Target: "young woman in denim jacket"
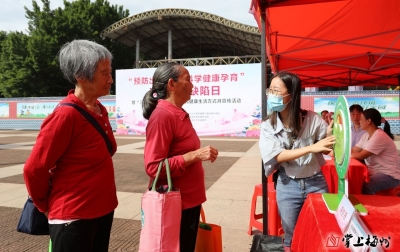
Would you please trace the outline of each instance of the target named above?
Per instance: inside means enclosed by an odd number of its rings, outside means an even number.
[[[316,112],[300,110],[301,82],[298,76],[294,74],[286,72],[281,72],[273,76],[269,90],[266,91],[268,96],[267,103],[268,109],[273,112],[262,122],[260,136],[259,146],[266,172],[266,176],[272,175],[273,171],[277,170],[278,176],[276,187],[278,209],[282,220],[282,224],[285,235],[284,242],[284,247],[285,251],[291,251],[290,248],[294,229],[301,209],[309,193],[323,193],[329,191],[320,167],[326,163],[322,155],[330,152],[335,140],[331,133],[331,125],[328,125]]]

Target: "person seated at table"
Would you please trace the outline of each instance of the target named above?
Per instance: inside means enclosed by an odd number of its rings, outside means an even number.
[[[333,120],[333,118],[334,112],[329,112],[325,117],[325,121],[329,126]]]
[[[361,128],[367,132],[367,133],[363,135],[358,143],[351,149],[351,157],[361,160],[365,160],[365,163],[368,169],[370,180],[368,183],[363,183],[362,194],[374,194],[379,191],[385,190],[396,187],[400,185],[400,158],[395,144],[388,134],[379,128],[378,127],[381,123],[381,115],[379,111],[372,108],[370,108],[363,111],[360,121]]]
[[[323,110],[321,113],[321,118],[329,125],[331,121],[331,116],[332,118],[333,113],[326,110]]]
[[[324,111],[321,111],[321,119],[322,117],[325,121],[325,116],[330,112],[326,110],[322,110]]]
[[[388,123],[384,117],[382,117],[381,122],[382,123],[384,124],[383,131],[386,132],[391,139],[394,140],[394,136],[391,131],[390,124]]]
[[[301,81],[297,75],[286,72],[280,72],[273,76],[268,92],[267,105],[273,112],[262,122],[261,127],[259,146],[267,177],[277,170],[276,195],[279,213],[281,217],[283,229],[285,234],[284,243],[284,251],[290,251],[293,233],[300,211],[309,193],[323,193],[328,192],[328,187],[320,167],[326,163],[322,153],[329,153],[336,137],[332,136],[332,124],[328,126],[317,113],[300,109],[301,93]]]
[[[351,137],[352,139],[351,144],[351,148],[355,146],[366,132],[367,131],[362,130],[360,124],[360,118],[363,111],[363,107],[358,104],[354,104],[349,107],[351,122],[352,122],[351,127]]]

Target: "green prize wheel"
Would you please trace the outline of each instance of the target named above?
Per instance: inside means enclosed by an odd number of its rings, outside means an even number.
[[[349,165],[350,158],[351,152],[351,134],[350,117],[348,104],[346,98],[343,96],[339,96],[336,103],[334,115],[333,135],[335,136],[336,140],[334,147],[334,160],[337,172],[339,179],[339,193],[345,193],[344,180],[346,178]]]
[[[334,114],[333,134],[335,137],[335,145],[333,146],[334,152],[334,161],[338,177],[338,194],[323,193],[322,196],[330,213],[335,213],[343,197],[349,196],[350,201],[361,215],[367,215],[368,212],[363,205],[356,200],[354,200],[354,195],[348,195],[346,188],[347,173],[349,166],[351,151],[351,132],[349,108],[346,98],[343,96],[339,96],[336,103]]]

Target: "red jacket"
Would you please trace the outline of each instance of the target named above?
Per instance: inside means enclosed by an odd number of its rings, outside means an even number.
[[[113,161],[103,138],[95,128],[73,107],[65,106],[59,106],[44,121],[31,154],[24,165],[24,178],[28,191],[39,210],[43,212],[49,211],[49,219],[93,219],[107,214],[114,210],[118,205],[114,175]],[[89,112],[98,122],[99,122],[113,145],[113,155],[117,148],[116,143],[108,117],[107,109],[97,101],[102,112],[102,116],[93,113],[73,94],[75,90],[71,90],[68,95],[61,103],[75,103]]]
[[[204,170],[201,161],[195,162],[186,167],[184,165],[184,160],[182,155],[188,152],[196,150],[200,148],[200,141],[195,130],[192,125],[188,114],[183,109],[179,108],[164,100],[159,100],[157,106],[151,115],[146,130],[146,141],[144,153],[145,168],[147,173],[151,178],[149,183],[151,183],[156,175],[159,162],[168,157],[171,171],[173,186],[181,191],[182,203],[183,209],[191,208],[202,204],[206,199],[205,191]],[[158,185],[167,185],[165,170],[160,176],[161,180],[159,179]]]

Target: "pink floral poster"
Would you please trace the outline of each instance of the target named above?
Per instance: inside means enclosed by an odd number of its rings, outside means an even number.
[[[194,128],[199,136],[224,136],[259,137],[261,118],[261,97],[260,93],[261,77],[261,64],[246,64],[211,66],[199,66],[187,67],[194,87],[192,91],[191,99],[183,107],[189,114]],[[116,112],[117,134],[130,135],[141,135],[145,134],[147,122],[142,115],[142,100],[144,95],[152,87],[152,77],[155,69],[131,69],[129,70],[117,70],[116,79]]]

